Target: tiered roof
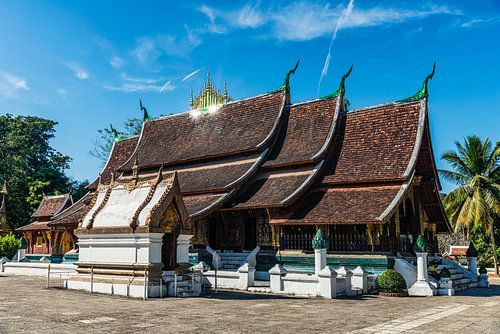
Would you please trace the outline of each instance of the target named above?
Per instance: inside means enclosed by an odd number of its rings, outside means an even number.
[[[271,224],[384,223],[390,217],[407,192],[416,174],[421,178],[421,196],[425,211],[429,218],[440,223],[439,231],[449,229],[438,196],[439,185],[432,152],[427,115],[427,91],[409,99],[345,112],[344,83],[346,73],[337,92],[325,98],[290,105],[288,81],[280,90],[247,99],[219,104],[210,113],[191,112],[145,121],[140,137],[115,144],[109,160],[101,175],[101,182],[109,185],[112,170],[124,179],[152,177],[161,165],[165,173],[177,172],[180,192],[190,218],[200,218],[217,210],[242,210],[260,208],[276,208]],[[97,180],[88,188],[93,191],[97,186]]]
[[[53,216],[61,212],[66,208],[71,206],[73,204],[71,194],[63,194],[65,195],[44,196],[37,209],[31,216],[37,220],[32,223],[17,229],[17,231],[40,230],[46,230],[50,228],[46,224],[51,220]]]

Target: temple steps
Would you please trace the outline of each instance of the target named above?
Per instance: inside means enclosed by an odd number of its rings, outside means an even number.
[[[470,278],[469,277],[465,277],[461,270],[454,265],[441,265],[437,267],[438,271],[440,271],[445,267],[450,271],[451,275],[451,279],[453,282],[453,290],[458,291],[470,288],[477,287],[477,282],[472,282]]]
[[[243,252],[218,252],[222,262],[221,269],[226,270],[237,270],[240,266],[244,264],[247,257],[250,253],[249,251],[245,251]]]

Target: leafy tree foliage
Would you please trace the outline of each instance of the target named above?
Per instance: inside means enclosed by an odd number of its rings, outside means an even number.
[[[30,116],[14,116],[8,114],[0,116],[0,183],[6,182],[8,191],[6,201],[8,216],[8,222],[15,228],[28,224],[31,220],[31,215],[44,194],[54,194],[70,192],[72,188],[79,189],[82,184],[67,177],[64,172],[69,166],[70,158],[52,148],[49,142],[54,136],[56,122],[38,117]]]
[[[449,181],[459,185],[444,198],[444,206],[451,223],[454,224],[455,230],[462,230],[471,239],[481,233],[491,241],[491,248],[495,270],[498,275],[497,254],[494,231],[499,220],[495,219],[500,214],[500,140],[494,146],[488,138],[483,141],[477,136],[473,135],[465,138],[463,146],[460,142],[455,142],[456,150],[443,153],[442,159],[448,162],[454,170],[440,170],[440,174]]]
[[[4,256],[8,258],[8,259],[12,259],[16,254],[18,250],[21,246],[21,242],[12,234],[10,234],[3,237],[0,236],[0,259]]]
[[[111,151],[115,137],[112,126],[110,128],[106,128],[98,130],[98,135],[95,141],[93,149],[88,153],[92,156],[100,160],[103,166],[105,164]],[[124,131],[116,131],[116,135],[121,138],[125,138],[140,134],[142,126],[143,121],[137,118],[128,118],[124,123]]]

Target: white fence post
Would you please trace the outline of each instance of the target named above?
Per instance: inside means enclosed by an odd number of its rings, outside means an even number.
[[[278,293],[282,291],[283,291],[283,289],[282,276],[287,274],[287,272],[280,264],[276,264],[274,267],[269,270],[270,278],[270,287],[272,292],[274,293]]]
[[[336,285],[336,281],[337,273],[332,269],[328,266],[325,266],[318,274],[319,294],[323,297],[328,299],[332,299],[336,298],[336,294],[337,290]]]

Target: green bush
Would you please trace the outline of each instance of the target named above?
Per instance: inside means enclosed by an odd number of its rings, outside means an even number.
[[[403,293],[406,288],[406,283],[403,277],[400,273],[395,270],[391,269],[386,269],[381,275],[378,280],[379,291],[383,292],[394,293]]]
[[[5,256],[6,257],[10,259],[12,259],[16,254],[21,245],[20,240],[16,239],[16,237],[12,234],[10,234],[3,237],[0,237],[0,258]]]

